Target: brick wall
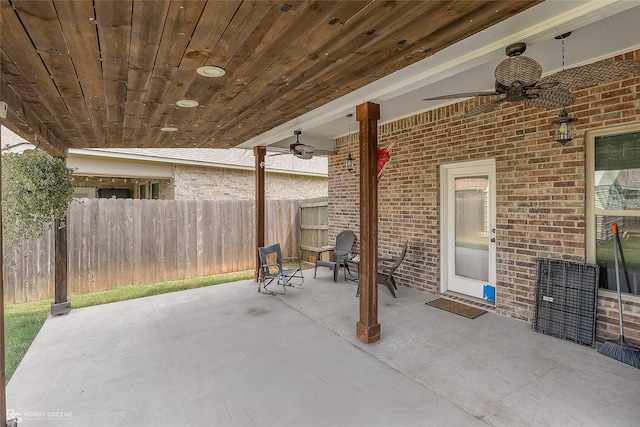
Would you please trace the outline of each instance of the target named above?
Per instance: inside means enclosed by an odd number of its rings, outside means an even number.
[[[522,103],[507,103],[497,111],[470,118],[462,118],[463,113],[480,101],[470,100],[378,126],[379,146],[391,146],[391,159],[379,184],[379,251],[397,253],[406,239],[410,241],[409,251],[398,272],[400,284],[437,293],[440,281],[440,165],[459,161],[492,158],[496,160],[497,265],[496,312],[530,322],[533,311],[537,257],[585,261],[585,130],[640,120],[640,75],[635,75],[601,85],[574,91],[578,101],[567,109],[570,116],[578,118],[577,137],[565,146],[553,141],[552,121],[557,118],[558,111],[524,107]],[[344,228],[359,231],[358,173],[351,174],[344,169],[347,139],[336,140],[337,154],[329,158],[329,242]],[[598,313],[598,339],[617,337],[617,314],[615,300],[600,296]],[[640,299],[633,298],[624,305],[629,342],[640,346]],[[640,59],[640,50],[615,59]],[[351,152],[357,157],[357,150]]]
[[[255,199],[255,176],[252,170],[212,168],[193,166],[181,166],[174,166],[175,188],[175,198],[179,200],[200,199],[214,200],[233,199]],[[292,200],[299,200],[327,196],[327,178],[310,176],[267,172],[265,178],[265,190],[267,199]]]

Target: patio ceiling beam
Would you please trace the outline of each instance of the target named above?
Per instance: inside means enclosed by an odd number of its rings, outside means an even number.
[[[380,117],[380,105],[369,102],[356,106],[356,118],[359,123],[359,145],[361,165],[360,176],[360,274],[359,278],[360,288],[360,316],[356,326],[357,339],[365,343],[372,343],[380,339],[380,325],[378,321],[378,282],[377,278],[378,262],[378,208],[377,175],[377,124]]]

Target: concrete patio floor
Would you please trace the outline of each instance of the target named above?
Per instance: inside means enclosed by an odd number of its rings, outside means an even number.
[[[288,426],[531,426],[637,426],[640,422],[640,370],[601,355],[596,350],[533,332],[528,324],[488,312],[473,321],[424,304],[437,296],[401,287],[395,300],[383,286],[379,288],[379,318],[382,329],[382,341],[367,345],[354,338],[359,306],[353,282],[332,282],[329,270],[320,270],[316,281],[308,271],[305,285],[277,297],[257,293],[254,281],[239,282],[74,310],[69,315],[48,319],[7,387],[8,414],[20,418],[19,426],[234,426],[257,425]]]

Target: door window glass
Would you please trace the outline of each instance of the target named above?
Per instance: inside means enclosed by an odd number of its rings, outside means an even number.
[[[455,275],[482,281],[488,281],[488,267],[489,245],[488,225],[489,217],[489,176],[476,176],[474,177],[461,177],[455,179]]]

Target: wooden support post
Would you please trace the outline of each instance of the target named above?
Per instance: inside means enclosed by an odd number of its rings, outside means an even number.
[[[371,343],[380,340],[380,325],[378,321],[378,282],[377,278],[378,262],[378,208],[377,185],[377,123],[380,118],[380,108],[379,104],[368,102],[356,106],[356,118],[359,123],[360,182],[360,274],[359,278],[360,292],[360,317],[356,327],[357,338],[364,343]]]
[[[3,267],[4,256],[0,256],[0,426],[12,427],[17,426],[17,421],[15,418],[11,419],[7,419],[6,394],[6,375],[5,356],[6,352],[5,339],[5,329],[4,298],[4,286],[3,279],[4,265]],[[2,224],[2,189],[0,184],[0,224]],[[3,247],[2,227],[0,227],[0,248]],[[2,146],[1,135],[0,137],[0,146]],[[2,170],[0,161],[0,176]]]
[[[255,267],[254,278],[257,282],[259,279],[260,261],[258,253],[258,248],[264,246],[265,224],[265,172],[264,163],[266,151],[266,147],[262,146],[254,146],[255,166],[255,170],[256,186],[255,184],[256,197],[255,202],[256,216],[255,220],[256,224],[256,232]]]
[[[55,219],[54,224],[55,252],[55,274],[54,278],[55,284],[55,295],[54,302],[51,303],[51,316],[67,314],[71,308],[71,304],[68,300],[68,267],[67,233],[66,220]]]
[[[0,256],[0,296],[2,299],[0,306],[0,388],[0,426],[5,426],[7,422],[6,417],[6,392],[5,353],[4,319],[4,298],[3,275],[4,270],[3,265],[4,255]],[[0,224],[2,224],[2,189],[0,184]],[[3,248],[2,227],[0,227],[0,248]],[[0,161],[0,175],[2,170]]]

